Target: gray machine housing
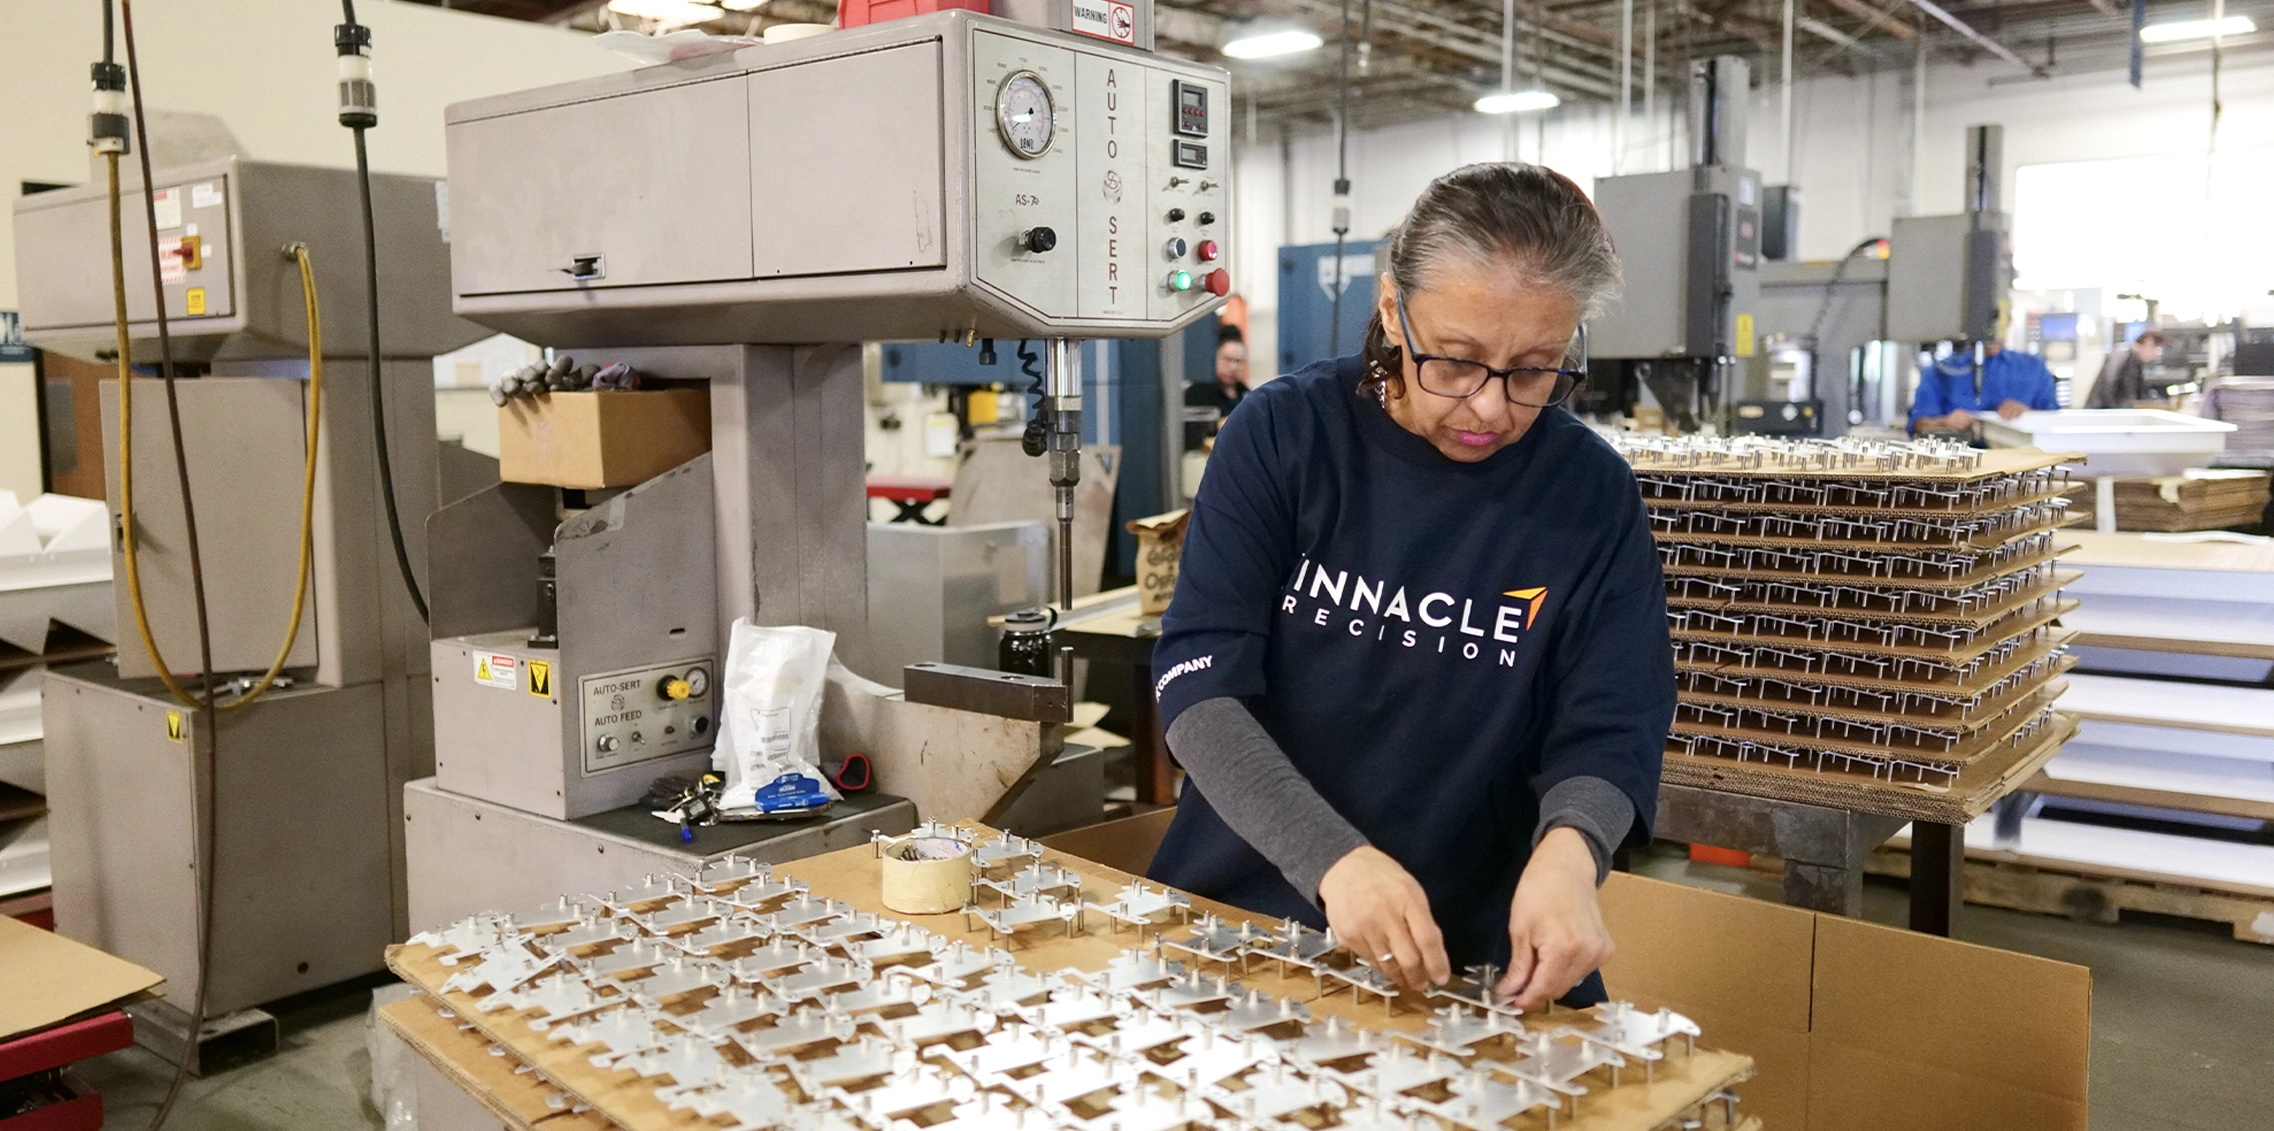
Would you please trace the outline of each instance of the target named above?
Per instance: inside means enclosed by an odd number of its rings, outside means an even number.
[[[869,618],[866,632],[839,635],[838,655],[855,673],[889,686],[900,686],[907,665],[930,662],[994,669],[998,660],[998,632],[988,624],[991,618],[1048,602],[1051,530],[1040,522],[1004,522],[948,527],[908,523],[870,524],[867,529]]]
[[[1968,127],[1964,191],[1965,212],[1949,216],[1897,218],[1893,225],[1888,273],[1888,333],[1892,339],[1921,343],[1994,340],[1998,336],[2004,305],[2013,280],[2009,243],[2010,219],[2002,210],[2002,125],[1988,124]]]
[[[720,645],[716,601],[712,458],[707,454],[579,512],[561,517],[553,488],[505,482],[440,510],[430,526],[438,582],[432,611],[436,781],[441,789],[560,819],[572,819],[632,804],[659,775],[692,775],[708,768],[718,723]],[[557,648],[530,644],[540,618],[537,561],[549,545],[557,556]],[[662,693],[666,678],[686,679],[696,692],[678,701]]]
[[[456,311],[481,323],[545,344],[663,346],[1047,337],[1158,337],[1199,319],[1222,301],[1202,287],[1172,290],[1170,272],[1229,271],[1232,241],[1227,73],[1102,41],[955,10],[460,104],[447,109]],[[1054,103],[1055,137],[1040,156],[1020,156],[997,131],[997,91],[1026,73],[1042,79]],[[1200,259],[1202,241],[1214,241],[1218,259]]]
[[[181,362],[306,357],[307,343],[304,301],[297,265],[282,249],[294,241],[309,246],[320,294],[323,336],[338,354],[360,357],[365,341],[366,277],[355,171],[283,164],[230,157],[153,171],[161,193],[160,236],[167,249],[196,238],[201,260],[164,286],[174,356]],[[115,343],[107,187],[99,184],[22,196],[13,205],[22,326],[26,342],[85,360],[106,360]],[[372,202],[381,255],[381,345],[391,357],[426,357],[454,350],[489,334],[452,313],[446,288],[450,251],[440,220],[445,187],[435,178],[373,174]],[[147,213],[136,162],[121,162],[123,256],[133,360],[153,364],[159,359],[149,258]],[[190,313],[191,291],[201,292],[202,313]]]
[[[1606,178],[1596,181],[1595,202],[1622,257],[1624,292],[1590,328],[1591,354],[1608,359],[1700,358],[1719,359],[1752,354],[1754,313],[1758,302],[1763,198],[1759,173],[1745,166],[1745,109],[1749,70],[1741,59],[1725,56],[1693,62],[1689,108],[1692,169]]]
[[[388,702],[377,683],[344,687],[299,687],[273,691],[248,709],[221,714],[219,779],[214,783],[215,913],[208,1011],[212,1017],[380,970],[386,943],[405,936],[399,787],[406,778],[386,747]],[[206,772],[202,755],[206,713],[174,703],[155,680],[120,681],[101,661],[52,669],[41,687],[58,933],[146,966],[165,977],[168,995],[184,1009],[198,989],[198,842],[192,817]]]
[[[159,170],[152,179],[168,195],[159,233],[172,249],[197,236],[200,262],[164,284],[174,351],[187,370],[176,388],[201,535],[217,673],[264,671],[274,660],[290,616],[297,565],[310,377],[302,286],[286,243],[306,242],[316,265],[327,351],[308,604],[284,667],[290,683],[221,718],[221,771],[214,788],[217,892],[210,1011],[217,1015],[379,969],[382,945],[406,932],[400,785],[432,771],[427,635],[394,571],[372,436],[360,222],[353,173],[226,158]],[[181,706],[158,682],[146,652],[131,635],[108,664],[51,674],[42,697],[58,924],[66,935],[165,973],[171,993],[185,1003],[197,988],[195,826],[201,796],[202,712]],[[377,176],[373,195],[382,256],[383,380],[412,394],[386,398],[396,492],[413,561],[424,559],[424,517],[439,504],[430,357],[486,334],[447,309],[447,252],[437,222],[438,181]],[[23,197],[13,209],[26,339],[86,359],[115,348],[107,191],[82,188]],[[176,671],[199,667],[184,529],[161,384],[134,378],[137,554],[153,636]],[[131,348],[135,362],[158,361],[140,187],[121,192]],[[102,389],[106,462],[119,458],[118,383]],[[134,623],[114,524],[114,578],[120,625]],[[106,476],[113,519],[122,513],[117,475]],[[189,313],[194,289],[205,311]]]

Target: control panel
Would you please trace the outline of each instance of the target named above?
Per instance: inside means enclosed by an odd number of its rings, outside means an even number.
[[[974,212],[979,278],[1054,318],[1173,323],[1232,289],[1221,217],[1229,214],[1227,133],[1211,112],[1228,88],[1219,80],[1175,73],[1170,62],[1122,51],[1041,42],[1019,35],[981,31],[974,35],[974,111],[978,116]]]
[[[583,771],[589,775],[652,759],[703,749],[715,743],[716,712],[715,657],[700,657],[662,666],[587,676],[580,680],[578,699],[582,709]]]

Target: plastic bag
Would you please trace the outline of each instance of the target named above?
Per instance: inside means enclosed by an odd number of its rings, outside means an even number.
[[[835,633],[803,626],[754,626],[739,618],[733,623],[723,685],[724,709],[712,765],[726,777],[720,807],[724,812],[755,810],[762,813],[790,813],[822,807],[842,797],[819,770],[819,721]]]
[[[414,994],[413,987],[398,983],[375,988],[365,1019],[365,1042],[370,1071],[368,1098],[371,1106],[379,1112],[386,1131],[416,1131],[418,1124],[418,1107],[414,1071],[418,1054],[379,1017],[379,1009]]]

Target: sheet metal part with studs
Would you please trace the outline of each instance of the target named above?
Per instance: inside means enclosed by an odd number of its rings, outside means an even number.
[[[1321,987],[1396,995],[1396,987],[1320,933],[1290,922],[1267,928],[1202,916],[1190,938],[1123,952],[1101,971],[1028,972],[1008,953],[940,939],[921,928],[816,897],[757,863],[720,861],[696,878],[652,877],[636,889],[510,915],[482,915],[417,937],[456,967],[444,985],[477,993],[483,1014],[517,1014],[599,1067],[633,1071],[670,1107],[740,1130],[892,1131],[920,1112],[929,1131],[1176,1131],[1206,1127],[1291,1131],[1327,1109],[1359,1131],[1491,1131],[1523,1112],[1575,1113],[1593,1075],[1642,1060],[1647,1068],[1693,1046],[1699,1028],[1681,1015],[1612,1004],[1537,1032],[1488,993],[1496,970],[1476,968],[1435,997],[1444,1004],[1419,1034],[1364,1029],[1164,957],[1167,948],[1222,966],[1258,958],[1313,970]],[[1056,919],[1072,930],[1081,879],[1073,876],[1074,900],[1029,890],[1000,908],[966,910],[1003,934]],[[1021,851],[1005,859],[1051,877]]]

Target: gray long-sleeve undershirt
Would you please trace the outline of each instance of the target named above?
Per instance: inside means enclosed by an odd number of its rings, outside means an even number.
[[[1176,718],[1166,733],[1169,746],[1228,827],[1277,867],[1302,896],[1316,904],[1319,883],[1332,864],[1369,841],[1329,805],[1241,701],[1226,696],[1195,703]],[[1553,828],[1570,827],[1582,834],[1595,858],[1599,884],[1608,873],[1612,851],[1623,840],[1636,815],[1630,798],[1600,777],[1576,777],[1557,783],[1543,796],[1534,845]]]

